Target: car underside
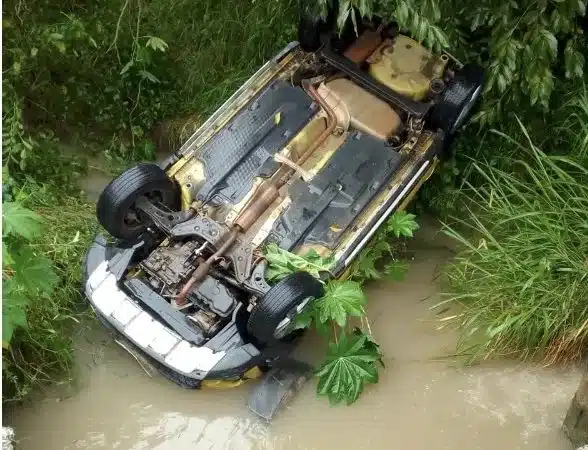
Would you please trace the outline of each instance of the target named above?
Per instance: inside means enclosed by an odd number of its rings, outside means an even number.
[[[300,272],[270,287],[265,279],[264,247],[272,242],[289,253],[304,254],[311,250],[334,259],[334,267],[324,278],[342,277],[385,218],[405,206],[446,153],[452,137],[466,119],[481,90],[481,75],[474,66],[464,66],[448,54],[435,55],[391,25],[372,23],[361,25],[359,37],[348,39],[332,34],[321,34],[317,45],[292,43],[256,73],[190,137],[186,143],[159,166],[143,163],[126,171],[106,187],[96,207],[99,220],[115,241],[97,238],[86,258],[86,292],[100,319],[122,336],[133,354],[143,356],[173,380],[187,387],[198,387],[206,379],[240,379],[253,368],[267,365],[289,352],[295,340],[294,319],[311,300],[322,295],[322,282]]]

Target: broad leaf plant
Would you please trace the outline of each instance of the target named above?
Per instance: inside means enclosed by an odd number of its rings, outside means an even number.
[[[317,395],[327,397],[331,404],[345,403],[350,404],[356,401],[366,384],[378,382],[378,365],[383,367],[382,354],[378,345],[372,336],[365,308],[367,300],[362,288],[363,283],[370,280],[386,277],[396,281],[402,280],[407,265],[396,258],[390,243],[391,238],[410,238],[418,227],[414,215],[399,210],[382,227],[352,265],[346,277],[339,279],[329,279],[325,282],[325,292],[322,298],[315,299],[297,319],[298,328],[307,328],[313,325],[320,334],[330,341],[325,361],[315,373],[318,379]],[[306,271],[320,280],[328,278],[321,275],[327,275],[333,267],[334,259],[333,254],[325,257],[312,250],[301,256],[291,253],[280,248],[275,244],[270,244],[265,249],[264,254],[268,264],[265,276],[270,283],[274,283],[297,271]],[[352,318],[359,319],[362,328],[351,327]]]

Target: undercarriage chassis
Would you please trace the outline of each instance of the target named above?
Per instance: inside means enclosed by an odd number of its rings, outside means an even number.
[[[85,267],[85,291],[99,318],[116,333],[123,344],[137,359],[145,359],[173,381],[185,387],[198,387],[210,379],[238,382],[275,366],[289,354],[301,332],[296,329],[296,319],[314,299],[322,297],[324,279],[343,277],[381,224],[394,212],[404,207],[446,154],[454,134],[467,119],[482,89],[480,69],[459,63],[446,54],[435,55],[390,25],[361,23],[359,37],[345,41],[335,33],[320,31],[318,37],[291,44],[269,61],[199,128],[189,140],[162,164],[138,164],[107,185],[97,204],[98,220],[115,240],[98,237],[88,252]],[[296,272],[271,285],[267,283],[264,249],[270,243],[297,255],[312,251],[335,260],[332,268],[320,281],[305,272]]]

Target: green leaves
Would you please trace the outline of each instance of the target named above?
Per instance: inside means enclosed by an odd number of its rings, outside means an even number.
[[[13,256],[14,263],[12,267],[14,274],[12,281],[22,288],[26,292],[32,295],[44,294],[48,295],[52,292],[58,282],[58,278],[52,268],[50,261],[44,256],[34,254],[30,248],[24,246],[19,253]]]
[[[386,226],[387,230],[396,237],[413,237],[413,232],[417,230],[419,227],[415,220],[416,216],[413,214],[407,213],[404,211],[398,211],[387,221]]]
[[[584,71],[585,57],[580,51],[576,49],[576,41],[569,39],[564,50],[565,68],[565,74],[566,78],[579,78],[583,76]]]
[[[58,278],[53,269],[51,263],[46,257],[35,253],[28,242],[38,236],[41,231],[41,220],[37,214],[15,202],[4,202],[3,207],[3,237],[2,241],[3,263],[3,294],[2,311],[3,347],[8,347],[15,328],[27,326],[26,309],[32,299],[45,295],[51,294],[58,282]]]
[[[354,281],[335,281],[328,282],[325,288],[325,295],[319,299],[315,300],[314,307],[318,319],[322,324],[332,320],[341,327],[345,327],[348,316],[360,317],[365,315],[364,307],[366,303],[366,298],[363,292],[360,284]]]
[[[3,281],[2,286],[3,293],[2,310],[2,345],[4,348],[8,347],[15,329],[19,327],[27,328],[28,324],[26,317],[25,309],[30,301],[30,297],[26,296],[23,290],[12,280],[8,279]]]
[[[138,75],[143,79],[155,84],[158,84],[162,82],[153,74],[147,70],[139,70]]]
[[[366,384],[378,382],[378,374],[376,363],[381,361],[382,356],[376,343],[367,335],[356,330],[350,337],[343,332],[338,341],[330,345],[325,363],[319,369],[316,374],[319,380],[317,386],[317,396],[327,396],[331,404],[337,404],[343,401],[348,405],[356,401]]]
[[[147,41],[145,45],[147,47],[152,49],[156,51],[165,52],[168,48],[168,44],[162,39],[158,37],[154,36],[150,36]]]
[[[408,264],[404,263],[400,261],[393,261],[385,267],[385,272],[389,279],[393,281],[403,281],[405,274],[408,269]]]
[[[283,279],[284,277],[297,271],[305,271],[318,278],[321,272],[327,272],[332,268],[334,261],[333,256],[325,257],[321,257],[316,251],[311,250],[303,256],[296,255],[280,248],[274,243],[267,245],[264,251],[264,256],[268,262],[268,266],[265,276],[268,281],[273,282]]]
[[[552,59],[557,56],[558,41],[554,35],[550,31],[546,29],[542,29],[539,33],[541,40],[541,44],[545,53],[549,54]]]
[[[20,236],[29,241],[33,239],[40,232],[41,226],[41,218],[34,212],[25,208],[19,204],[14,202],[5,202],[2,204],[3,234],[5,236],[11,235]]]
[[[414,215],[401,211],[397,211],[378,231],[369,244],[361,253],[353,264],[352,273],[351,278],[361,283],[369,280],[380,279],[385,276],[394,281],[399,281],[403,279],[407,266],[396,259],[390,241],[392,237],[396,238],[403,237],[412,237],[414,231],[419,228]],[[384,264],[380,261],[388,259],[389,260]]]
[[[448,47],[449,42],[445,33],[435,23],[441,18],[441,14],[439,4],[436,0],[426,0],[418,9],[412,0],[397,0],[396,4],[396,8],[394,16],[401,28],[408,30],[410,35],[430,48],[437,50]]]

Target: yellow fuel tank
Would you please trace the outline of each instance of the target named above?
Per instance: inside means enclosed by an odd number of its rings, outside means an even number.
[[[429,92],[430,84],[433,79],[442,79],[448,60],[446,55],[436,56],[413,39],[403,35],[399,35],[392,39],[386,39],[368,59],[370,74],[379,81],[399,93],[418,101],[424,99]]]

